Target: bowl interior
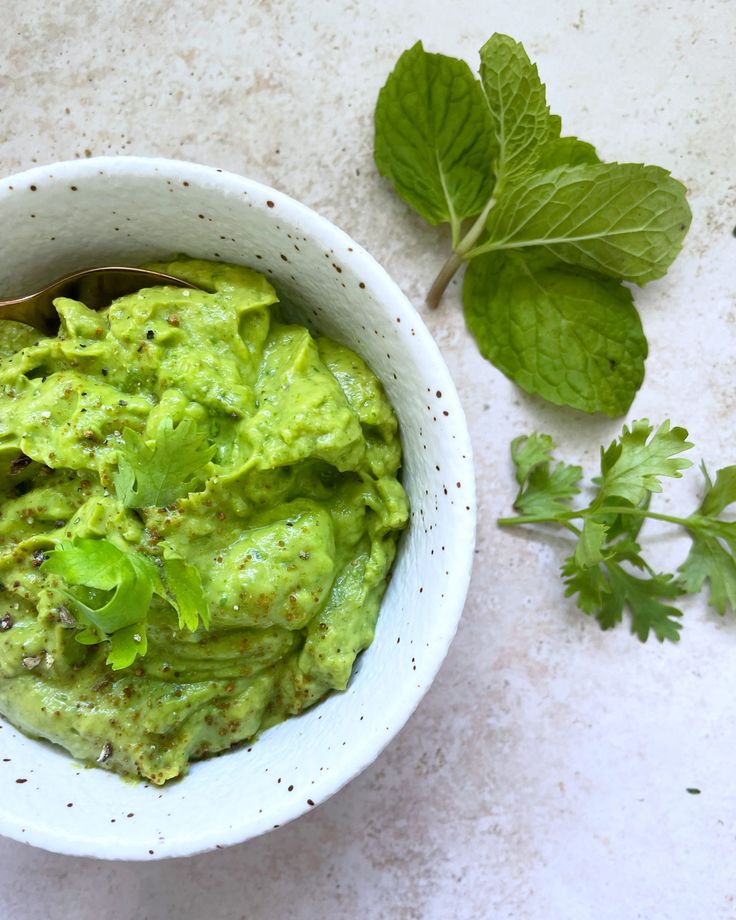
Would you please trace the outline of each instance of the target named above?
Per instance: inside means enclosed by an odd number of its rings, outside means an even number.
[[[371,761],[402,726],[430,684],[454,635],[469,582],[475,531],[475,495],[469,439],[456,391],[432,338],[400,291],[369,255],[337,228],[296,202],[257,183],[213,169],[173,161],[132,158],[101,158],[42,167],[0,182],[0,222],[8,229],[0,253],[0,296],[17,296],[75,268],[116,263],[132,264],[176,253],[249,265],[265,273],[295,316],[360,352],[381,379],[399,415],[404,451],[403,479],[412,505],[411,525],[404,537],[383,605],[373,646],[359,659],[349,687],[299,717],[268,731],[254,745],[194,765],[186,778],[161,789],[122,781],[116,775],[75,765],[62,750],[26,738],[0,719],[0,832],[57,851],[101,857],[143,859],[180,855],[238,842],[278,826],[319,804]]]

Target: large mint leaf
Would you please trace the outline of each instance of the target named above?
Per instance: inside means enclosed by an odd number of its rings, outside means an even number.
[[[516,253],[494,253],[476,258],[470,263],[465,277],[464,298],[466,322],[483,355],[526,391],[558,404],[617,417],[627,411],[643,379],[647,345],[630,291],[620,283],[566,266],[541,253],[529,258]]]
[[[412,48],[403,53],[379,94],[375,115],[375,159],[380,173],[390,179],[401,197],[432,224],[450,222],[456,236],[461,220],[479,213],[490,196],[492,189],[493,137],[488,109],[480,85],[465,62],[451,57],[426,52],[418,41]]]
[[[495,33],[480,51],[480,76],[491,112],[497,148],[496,161],[497,193],[535,168],[544,145],[560,135],[560,119],[551,115],[546,100],[545,86],[540,80],[536,65],[532,64],[522,44],[505,35]]]
[[[601,164],[564,167],[529,177],[512,195],[502,198],[490,214],[487,226],[490,240],[480,248],[484,250],[543,247],[565,262],[597,271],[608,276],[641,284],[663,276],[680,250],[691,219],[684,186],[661,167],[633,164]]]

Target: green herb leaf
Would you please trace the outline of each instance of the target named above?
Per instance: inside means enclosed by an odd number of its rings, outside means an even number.
[[[631,629],[642,642],[646,641],[651,630],[660,642],[667,640],[675,642],[680,638],[682,610],[663,601],[681,596],[683,591],[670,574],[654,574],[648,577],[641,578],[626,571],[621,567],[608,564],[606,568],[612,585],[612,592],[603,608],[601,622],[605,629],[608,622],[612,623],[621,619],[621,612],[625,605],[631,610]]]
[[[71,541],[62,541],[43,564],[40,570],[47,575],[57,575],[64,581],[69,603],[83,628],[75,637],[80,643],[90,645],[110,640],[110,651],[106,662],[116,670],[128,666],[139,656],[145,655],[147,648],[146,621],[154,593],[167,601],[177,610],[180,628],[197,629],[200,617],[205,627],[209,626],[209,612],[199,572],[164,544],[163,583],[158,564],[151,558],[136,552],[123,550],[106,539],[75,538]]]
[[[736,602],[736,522],[724,521],[703,512],[719,513],[736,500],[736,467],[720,470],[713,484],[704,467],[706,490],[699,511],[685,519],[650,511],[651,495],[662,490],[661,477],[679,478],[689,462],[677,455],[688,449],[687,432],[665,421],[656,429],[646,420],[634,421],[601,455],[601,476],[593,481],[598,490],[588,506],[574,509],[553,475],[558,469],[579,492],[580,469],[560,462],[554,467],[551,437],[539,434],[514,439],[510,447],[519,489],[513,505],[520,517],[499,519],[499,525],[555,523],[576,535],[576,546],[561,568],[567,596],[576,596],[579,609],[595,617],[605,630],[621,622],[627,608],[631,615],[632,631],[644,642],[652,631],[658,640],[678,641],[682,612],[668,601],[687,592],[700,590],[707,579],[711,585],[711,603],[721,612]],[[680,569],[680,577],[654,571],[644,558],[637,540],[644,520],[652,516],[684,527],[694,540],[690,554]],[[571,522],[582,521],[582,527]]]
[[[547,143],[540,151],[536,166],[536,171],[547,172],[563,166],[571,166],[593,164],[601,162],[593,145],[572,136],[557,138]]]
[[[139,654],[145,653],[145,620],[154,592],[159,593],[163,590],[155,563],[140,554],[124,551],[105,539],[85,539],[77,538],[72,541],[62,541],[43,564],[42,572],[60,576],[67,585],[69,602],[81,623],[88,627],[76,637],[84,644],[93,644],[115,636],[107,661],[115,669],[126,666]]]
[[[686,559],[679,569],[681,583],[685,591],[689,593],[699,592],[707,580],[710,586],[709,602],[722,616],[728,608],[736,611],[736,562],[733,555],[733,548],[726,549],[716,537],[695,531],[691,535],[694,542]]]
[[[163,571],[167,597],[178,613],[179,628],[194,631],[198,628],[200,618],[205,629],[210,627],[210,614],[202,583],[201,576],[197,568],[189,564],[180,556],[165,548]]]
[[[725,467],[717,471],[715,484],[711,479],[704,464],[700,464],[706,483],[706,488],[699,512],[702,516],[709,517],[716,516],[723,512],[725,508],[736,502],[736,466]]]
[[[586,518],[574,555],[575,564],[582,569],[589,568],[603,561],[603,549],[608,533],[608,529],[606,525],[592,518]]]
[[[603,412],[614,417],[627,411],[643,379],[647,344],[630,291],[620,283],[561,264],[546,254],[523,257],[515,253],[493,253],[477,258],[469,266],[465,277],[464,296],[466,322],[483,355],[523,389],[557,404],[566,405],[588,412]]]
[[[630,291],[618,282],[646,283],[663,275],[680,250],[692,218],[683,186],[662,168],[632,163],[602,164],[593,146],[573,136],[561,136],[561,118],[550,113],[545,87],[521,44],[497,33],[480,49],[482,91],[463,61],[426,53],[419,42],[402,55],[379,96],[376,111],[375,159],[380,172],[392,180],[398,193],[431,223],[450,222],[453,249],[428,292],[427,304],[437,306],[449,282],[464,262],[470,262],[464,293],[465,317],[482,353],[521,387],[548,400],[585,411],[619,415],[625,413],[642,381],[647,347]],[[479,265],[476,261],[489,252],[497,255]]]
[[[685,561],[679,568],[681,582],[686,592],[696,592],[701,590],[707,580],[710,586],[709,602],[722,616],[728,608],[736,610],[736,523],[732,521],[722,521],[717,518],[724,510],[736,501],[736,465],[717,470],[715,484],[711,479],[705,466],[701,464],[706,486],[704,496],[698,511],[687,521],[693,544]]]
[[[651,502],[651,493],[647,493],[645,498],[637,507],[623,500],[616,499],[616,503],[626,507],[630,507],[631,511],[620,513],[596,513],[596,519],[606,524],[608,531],[607,540],[612,541],[622,538],[632,541],[637,539],[646,518],[644,514],[638,515],[638,511],[646,512]],[[600,478],[593,480],[596,485],[600,486]]]
[[[633,421],[630,429],[624,426],[621,436],[606,449],[601,451],[601,479],[600,492],[593,506],[600,507],[605,501],[619,498],[636,505],[644,500],[648,492],[662,492],[660,477],[681,478],[681,471],[692,465],[690,461],[676,456],[694,446],[687,440],[688,432],[680,427],[670,428],[670,421],[663,422],[656,431],[647,419]]]
[[[524,484],[533,468],[540,464],[550,461],[554,447],[553,439],[549,435],[533,433],[527,436],[520,436],[514,439],[511,444],[511,453],[517,482],[520,486]]]
[[[492,136],[489,111],[480,86],[465,62],[444,55],[427,53],[418,41],[412,48],[402,54],[379,95],[375,115],[375,160],[381,174],[390,179],[401,197],[432,224],[450,222],[456,238],[461,220],[480,212],[492,192]]]
[[[496,159],[497,195],[507,185],[534,170],[544,145],[560,135],[560,120],[551,115],[546,100],[545,88],[539,77],[536,65],[531,63],[522,45],[508,36],[497,33],[493,35],[480,51],[480,76],[490,108],[497,149]]]
[[[564,167],[531,176],[513,194],[503,198],[491,212],[487,224],[489,240],[475,251],[541,247],[563,261],[599,272],[607,276],[643,284],[664,275],[681,248],[691,220],[684,186],[659,167],[614,163]]]
[[[632,631],[644,642],[652,631],[659,641],[677,641],[682,626],[679,620],[683,613],[677,608],[662,601],[682,595],[683,589],[667,574],[651,574],[643,579],[627,571],[612,559],[607,559],[592,567],[581,567],[573,554],[568,558],[563,566],[562,572],[567,587],[566,596],[578,595],[578,606],[586,613],[595,615],[603,629],[609,629],[621,622],[626,608],[630,609]]]
[[[513,507],[522,515],[554,516],[560,512],[568,509],[570,500],[580,491],[577,485],[582,475],[582,468],[561,463],[552,466],[550,460],[553,441],[548,435],[533,435],[527,438],[516,438],[512,444],[512,455],[516,468],[516,474],[520,487]]]
[[[43,564],[43,573],[59,575],[69,586],[75,610],[86,624],[95,627],[102,633],[109,634],[139,621],[147,610],[155,589],[160,584],[156,564],[141,555],[123,551],[107,540],[77,538],[72,541],[62,541]],[[96,606],[94,601],[104,601]]]
[[[160,424],[154,441],[147,441],[138,433],[129,428],[123,430],[124,445],[118,453],[118,470],[113,476],[116,492],[121,503],[128,508],[163,507],[193,489],[197,481],[197,476],[214,455],[215,447],[209,446],[203,441],[195,423],[190,419],[184,419],[175,428],[171,419],[166,419]]]
[[[145,656],[148,646],[145,622],[137,623],[117,631],[110,636],[110,650],[106,660],[113,670],[119,670],[131,665],[138,656]]]

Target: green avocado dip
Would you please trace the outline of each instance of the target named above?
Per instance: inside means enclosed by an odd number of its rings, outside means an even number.
[[[398,478],[401,453],[396,417],[378,380],[361,358],[344,346],[283,320],[274,290],[263,276],[243,267],[192,260],[153,265],[203,289],[156,287],[116,300],[106,311],[94,312],[78,301],[61,298],[54,302],[62,323],[57,336],[47,338],[21,324],[0,320],[0,710],[20,731],[62,745],[77,759],[159,784],[185,773],[189,762],[228,749],[347,686],[356,655],[370,644],[400,531],[408,521],[408,501]]]

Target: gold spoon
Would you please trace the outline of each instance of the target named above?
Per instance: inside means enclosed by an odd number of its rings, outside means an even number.
[[[172,285],[188,288],[197,287],[181,279],[164,273],[135,267],[107,266],[81,270],[61,277],[40,290],[20,298],[0,301],[0,320],[12,320],[29,325],[46,334],[53,335],[58,331],[59,319],[53,305],[53,299],[63,296],[81,299],[91,309],[99,310],[108,306],[116,298],[133,293],[142,288],[163,285]]]

